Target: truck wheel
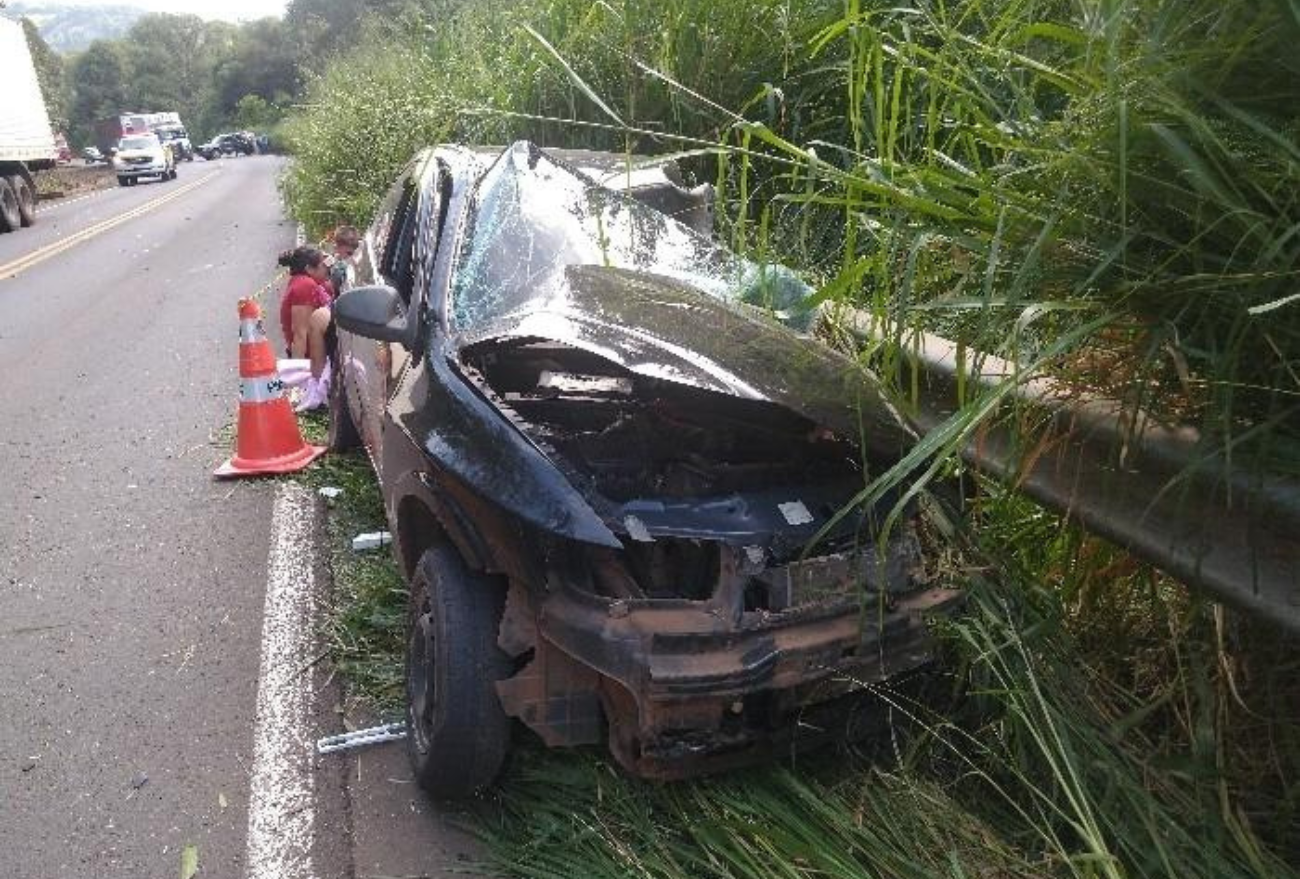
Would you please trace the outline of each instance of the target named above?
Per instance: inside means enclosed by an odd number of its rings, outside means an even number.
[[[18,196],[7,178],[0,177],[0,233],[16,231],[22,226],[19,208]]]
[[[331,452],[341,452],[356,448],[360,443],[360,436],[347,404],[341,373],[336,364],[332,363],[328,402],[329,409],[328,448]]]
[[[21,225],[26,227],[34,225],[36,219],[36,198],[34,189],[31,182],[25,177],[20,174],[9,175],[8,180],[15,193],[17,199]]]
[[[406,662],[407,750],[415,779],[435,799],[462,799],[490,785],[499,773],[508,750],[510,723],[500,704],[494,684],[510,675],[511,664],[496,642],[506,592],[495,579],[469,571],[454,548],[446,544],[429,549],[420,558],[411,585]]]

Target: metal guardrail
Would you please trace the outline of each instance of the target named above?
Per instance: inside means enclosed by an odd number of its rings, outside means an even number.
[[[1080,398],[1044,377],[1029,377],[1016,385],[1004,407],[1025,407],[1037,427],[1030,443],[1009,419],[994,419],[980,428],[961,451],[966,463],[1013,485],[1038,502],[1123,547],[1182,582],[1293,632],[1300,632],[1300,481],[1255,473],[1206,447],[1195,428],[1159,424],[1147,415],[1105,398]],[[959,361],[955,342],[925,335],[912,353],[921,376],[919,404],[909,415],[919,432],[933,431],[958,409]],[[967,398],[1016,376],[1014,364],[983,354],[976,374],[968,370],[962,381]]]

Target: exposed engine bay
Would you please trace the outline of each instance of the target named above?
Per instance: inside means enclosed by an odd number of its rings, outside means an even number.
[[[625,542],[625,553],[589,551],[592,591],[615,598],[710,600],[726,578],[740,581],[744,611],[782,611],[800,604],[850,596],[857,584],[891,592],[906,589],[920,554],[913,534],[906,529],[883,568],[876,556],[872,524],[863,514],[847,515],[817,544],[815,558],[806,558],[809,539],[861,491],[865,478],[857,447],[782,405],[720,394],[669,381],[635,374],[588,351],[548,340],[514,339],[468,348],[463,354],[480,386],[582,491]]]

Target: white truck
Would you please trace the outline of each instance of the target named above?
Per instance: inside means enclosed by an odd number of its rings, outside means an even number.
[[[0,98],[0,233],[14,231],[35,222],[37,194],[32,172],[54,167],[57,157],[57,149],[35,70],[23,29],[18,22],[0,17],[0,84],[4,85]]]

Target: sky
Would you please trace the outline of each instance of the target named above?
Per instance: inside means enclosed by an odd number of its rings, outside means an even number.
[[[57,0],[65,6],[127,5],[139,7],[151,12],[166,12],[176,14],[192,13],[206,19],[218,19],[228,21],[248,20],[269,16],[281,16],[288,0]]]

